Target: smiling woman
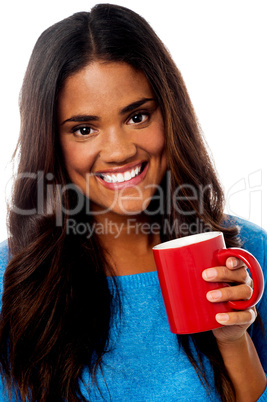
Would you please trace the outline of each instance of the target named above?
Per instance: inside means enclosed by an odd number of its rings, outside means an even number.
[[[125,63],[103,63],[97,61],[91,63],[81,71],[67,78],[60,93],[58,102],[59,136],[66,166],[71,181],[89,198],[92,211],[109,210],[111,220],[111,213],[133,214],[142,212],[149,204],[153,195],[160,184],[166,171],[166,157],[164,147],[164,127],[161,113],[149,84],[144,74]],[[113,222],[117,216],[113,214]]]
[[[254,254],[266,270],[266,234],[259,228],[239,219],[223,215],[224,200],[223,193],[208,155],[194,111],[181,75],[161,41],[143,18],[124,7],[102,4],[87,12],[77,13],[47,29],[36,42],[24,80],[21,95],[21,132],[18,147],[19,163],[9,215],[10,238],[0,246],[0,266],[3,277],[3,288],[0,330],[0,363],[3,385],[1,399],[29,401],[97,401],[101,400],[166,401],[181,400],[242,401],[267,400],[265,369],[267,365],[266,343],[259,326],[255,308],[215,315],[219,328],[207,332],[188,335],[177,335],[170,332],[161,295],[152,248],[162,241],[213,230],[223,232],[227,246],[242,246]],[[201,280],[217,283],[218,290],[205,295],[210,303],[250,299],[253,284],[246,268],[237,258],[229,257],[225,266],[203,267]],[[263,323],[267,324],[267,303],[265,293],[258,307]],[[222,281],[236,286],[220,286]]]

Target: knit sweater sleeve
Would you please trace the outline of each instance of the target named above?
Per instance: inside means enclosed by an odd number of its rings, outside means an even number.
[[[243,243],[242,247],[253,254],[258,260],[263,270],[265,285],[265,289],[262,297],[257,306],[257,310],[266,332],[267,328],[267,233],[260,227],[251,223],[235,218],[236,222],[240,227],[240,236]],[[248,331],[253,341],[266,374],[267,376],[267,336],[262,329],[260,324],[256,323],[251,326]],[[260,402],[267,402],[267,387],[266,389],[259,399]]]

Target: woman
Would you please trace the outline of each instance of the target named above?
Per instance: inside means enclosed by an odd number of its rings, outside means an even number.
[[[25,401],[132,400],[197,400],[250,401],[267,399],[266,380],[263,367],[266,363],[266,342],[257,323],[255,309],[215,317],[224,327],[202,334],[177,336],[169,332],[151,248],[161,241],[213,229],[223,231],[228,247],[242,244],[263,263],[267,237],[259,228],[240,220],[223,216],[223,194],[204,146],[195,115],[183,81],[169,54],[148,24],[137,14],[122,7],[102,4],[93,8],[90,13],[79,13],[51,27],[41,35],[34,49],[24,80],[21,96],[21,133],[19,141],[20,160],[9,217],[10,239],[1,248],[1,265],[4,272],[0,335],[1,363],[3,386],[2,394]],[[217,294],[211,293],[207,295],[210,302],[245,299],[251,296],[251,279],[240,261],[229,257],[225,266],[203,271],[203,279],[210,281],[226,281],[235,285]],[[264,296],[259,306],[262,320],[266,321],[266,304]]]

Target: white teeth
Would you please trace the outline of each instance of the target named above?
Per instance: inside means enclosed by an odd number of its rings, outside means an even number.
[[[112,175],[108,174],[104,175],[105,174],[101,174],[102,179],[108,183],[119,183],[123,182],[128,181],[140,174],[141,170],[141,164],[140,166],[133,169],[122,174],[123,173],[113,174]]]
[[[132,177],[130,172],[125,172],[124,175],[124,181],[127,181],[131,179]]]
[[[118,174],[117,177],[118,182],[123,182],[124,180],[124,176],[122,174]]]
[[[106,175],[105,177],[105,181],[110,182],[108,183],[112,182],[112,177],[110,175]]]
[[[112,182],[115,183],[117,182],[117,177],[113,174],[111,178],[112,178]],[[105,181],[105,177],[104,175],[104,179]]]

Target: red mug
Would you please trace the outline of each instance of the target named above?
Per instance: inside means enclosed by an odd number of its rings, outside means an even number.
[[[222,232],[206,232],[169,241],[156,245],[153,249],[153,253],[157,268],[158,276],[166,310],[171,332],[178,334],[187,334],[207,331],[223,326],[216,321],[215,316],[218,313],[225,313],[237,310],[244,310],[252,307],[259,301],[263,293],[264,285],[264,280],[262,271],[258,262],[254,256],[245,250],[238,248],[226,248]],[[228,286],[230,285],[226,283],[210,283],[205,281],[202,277],[203,270],[212,267],[225,265],[226,261],[228,257],[236,257],[243,261],[248,268],[253,280],[253,293],[250,299],[246,300],[212,303],[207,300],[206,295],[208,291]]]

